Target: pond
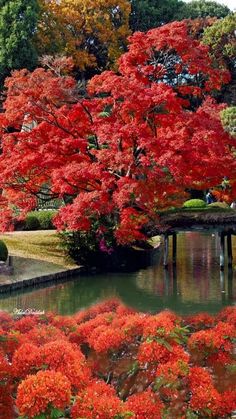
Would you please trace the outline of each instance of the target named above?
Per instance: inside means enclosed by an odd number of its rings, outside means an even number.
[[[235,304],[236,298],[236,270],[230,270],[226,268],[224,272],[220,272],[219,265],[219,239],[215,234],[194,232],[178,234],[178,242],[177,265],[175,270],[170,263],[169,270],[164,270],[162,264],[163,255],[161,249],[153,266],[130,273],[111,273],[76,277],[71,281],[64,282],[33,289],[28,288],[23,291],[12,292],[11,294],[4,294],[0,296],[0,309],[11,312],[15,309],[32,309],[44,311],[55,311],[62,314],[70,314],[112,297],[116,297],[122,300],[124,304],[145,312],[157,312],[166,308],[171,309],[181,314],[195,313],[201,311],[207,311],[211,313],[217,313],[223,306]],[[233,237],[233,253],[236,262],[236,237]]]

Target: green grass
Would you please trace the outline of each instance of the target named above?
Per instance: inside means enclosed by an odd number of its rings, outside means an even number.
[[[58,237],[56,232],[51,230],[43,230],[39,231],[21,231],[11,232],[0,234],[0,240],[3,240],[6,244],[11,255],[16,256],[26,257],[36,259],[43,260],[57,264],[62,266],[68,268],[76,267],[75,263],[65,255],[64,251],[60,245],[60,240]]]

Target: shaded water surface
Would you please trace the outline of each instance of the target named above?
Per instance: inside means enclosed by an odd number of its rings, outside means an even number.
[[[231,270],[225,269],[225,272],[220,272],[219,265],[219,243],[217,235],[195,232],[178,234],[177,266],[175,270],[170,263],[169,270],[164,270],[162,266],[162,252],[161,250],[154,265],[132,273],[110,273],[98,275],[76,277],[71,281],[40,288],[29,289],[0,296],[0,309],[7,310],[11,312],[16,308],[21,309],[32,309],[49,311],[56,311],[62,314],[70,314],[111,297],[119,297],[125,304],[142,311],[155,312],[168,308],[183,314],[192,313],[200,311],[216,312],[226,305],[233,305],[236,301],[236,267]],[[236,266],[236,238],[233,236],[233,254]]]

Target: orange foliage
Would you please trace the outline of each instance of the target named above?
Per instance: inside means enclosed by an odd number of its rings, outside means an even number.
[[[113,65],[124,49],[129,32],[129,26],[130,2],[126,0],[62,0],[59,2],[55,0],[40,0],[41,6],[41,18],[39,22],[36,43],[40,54],[51,54],[60,53],[73,57],[76,67],[83,71],[90,67],[100,67],[99,56],[103,55],[105,60],[103,67]]]

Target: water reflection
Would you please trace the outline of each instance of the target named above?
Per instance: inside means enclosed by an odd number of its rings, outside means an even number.
[[[113,296],[118,297],[126,304],[142,311],[156,312],[165,308],[169,308],[180,313],[190,313],[200,311],[216,312],[226,305],[234,304],[236,295],[235,282],[236,272],[232,269],[221,272],[219,268],[219,248],[218,237],[214,235],[195,232],[179,234],[178,238],[177,267],[170,265],[168,270],[164,270],[162,266],[162,256],[161,251],[156,265],[133,273],[107,274],[82,277],[77,277],[73,281],[22,292],[17,292],[0,297],[0,308],[11,311],[15,308],[33,308],[46,311],[51,310],[64,314],[71,313]],[[236,261],[236,241],[234,237],[233,242],[233,253]]]

